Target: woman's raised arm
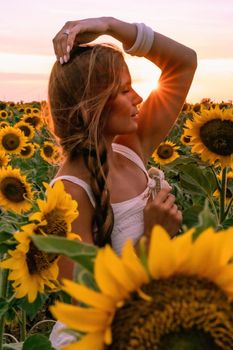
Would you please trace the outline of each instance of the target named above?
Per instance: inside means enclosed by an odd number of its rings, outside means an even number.
[[[120,136],[118,141],[132,148],[143,158],[146,164],[148,159],[154,150],[166,136],[174,124],[186,99],[197,65],[197,59],[195,51],[161,34],[152,31],[152,29],[142,24],[133,24],[121,21],[112,17],[99,17],[67,22],[61,30],[57,34],[53,40],[55,52],[59,61],[63,63],[69,60],[69,52],[72,48],[74,44],[84,44],[92,41],[101,35],[109,35],[122,42],[124,49],[131,54],[142,56],[145,50],[145,57],[161,69],[161,75],[159,81],[159,87],[152,91],[150,95],[140,108],[137,134],[125,135]]]

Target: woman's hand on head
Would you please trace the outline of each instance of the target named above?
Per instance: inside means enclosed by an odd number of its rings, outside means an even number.
[[[172,237],[176,235],[180,228],[182,223],[182,214],[175,203],[175,196],[170,193],[171,189],[163,188],[157,195],[154,199],[149,199],[147,204],[144,210],[144,220],[145,234],[148,238],[150,236],[152,229],[154,225],[161,225],[170,235]]]
[[[74,21],[68,21],[56,35],[53,40],[54,50],[57,58],[61,64],[67,62],[69,59],[69,53],[71,49],[72,49],[74,45],[85,44],[95,40],[98,36],[106,34],[108,30],[109,26],[109,17],[101,17],[99,18],[92,18]]]

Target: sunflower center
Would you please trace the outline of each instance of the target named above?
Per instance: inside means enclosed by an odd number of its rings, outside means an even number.
[[[159,157],[163,159],[167,159],[171,157],[172,157],[172,156],[174,152],[174,150],[172,146],[166,144],[164,145],[160,145],[157,150],[157,153]]]
[[[51,264],[49,257],[47,254],[37,249],[37,248],[31,240],[30,244],[29,249],[26,255],[26,261],[28,268],[30,274],[33,274],[40,273],[45,270],[49,268]]]
[[[57,209],[54,209],[45,215],[44,217],[47,222],[48,223],[44,226],[41,226],[41,227],[46,234],[50,235],[54,235],[62,237],[66,237],[67,232],[68,230],[68,226],[64,218],[62,211]]]
[[[51,145],[47,145],[43,147],[43,149],[45,156],[49,158],[50,157],[52,157],[54,151],[53,147],[49,146]]]
[[[19,129],[24,133],[24,135],[28,137],[31,133],[31,132],[30,128],[25,125],[21,125],[20,127],[19,125]]]
[[[189,143],[191,138],[190,136],[184,136],[183,139],[185,143]]]
[[[17,149],[20,144],[20,140],[18,136],[19,135],[17,135],[13,133],[9,133],[5,135],[4,135],[2,139],[2,144],[5,149],[11,151]]]
[[[3,111],[1,113],[1,117],[4,118],[8,117],[7,116],[7,113]]]
[[[21,152],[21,155],[26,156],[30,154],[31,150],[31,146],[26,146],[21,150],[20,154]]]
[[[25,120],[26,122],[30,124],[34,127],[35,127],[39,124],[40,120],[37,116],[33,116],[31,117],[27,117]]]
[[[10,201],[16,203],[22,202],[25,200],[26,190],[24,184],[18,179],[14,177],[7,177],[3,179],[0,184],[0,189],[3,195]]]
[[[223,156],[230,156],[233,152],[233,121],[227,120],[214,119],[205,123],[200,129],[200,137],[203,143],[209,150],[218,155]]]
[[[197,350],[201,349],[222,350],[233,349],[233,320],[232,316],[233,308],[233,304],[229,302],[224,292],[218,288],[215,284],[204,279],[193,277],[177,276],[166,279],[153,280],[148,284],[144,286],[143,291],[152,297],[152,301],[148,302],[142,299],[135,293],[131,294],[131,299],[125,303],[123,307],[117,310],[112,324],[113,342],[108,348],[110,350],[132,350],[136,349],[151,350]]]

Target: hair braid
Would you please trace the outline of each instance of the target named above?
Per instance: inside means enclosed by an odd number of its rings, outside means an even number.
[[[90,182],[96,205],[93,220],[93,239],[95,244],[101,247],[108,243],[111,244],[111,234],[113,227],[114,221],[114,217],[112,208],[110,202],[110,196],[106,180],[109,171],[107,157],[107,150],[103,140],[98,145],[98,153],[94,147],[90,150],[83,150],[83,155],[85,163],[90,173],[91,177]],[[94,229],[96,225],[97,231]]]

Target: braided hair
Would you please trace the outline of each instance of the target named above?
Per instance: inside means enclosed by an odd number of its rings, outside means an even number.
[[[110,202],[110,194],[107,185],[107,177],[109,172],[107,150],[103,133],[106,122],[111,109],[111,103],[118,93],[120,85],[120,78],[124,63],[124,59],[120,50],[113,45],[97,44],[98,45],[78,46],[71,50],[69,62],[62,66],[57,61],[54,65],[49,80],[49,105],[53,123],[54,133],[59,138],[61,146],[71,162],[81,155],[90,175],[90,183],[95,201],[95,209],[92,226],[93,242],[100,247],[107,243],[111,244],[111,233],[113,228],[114,220],[113,212]]]

